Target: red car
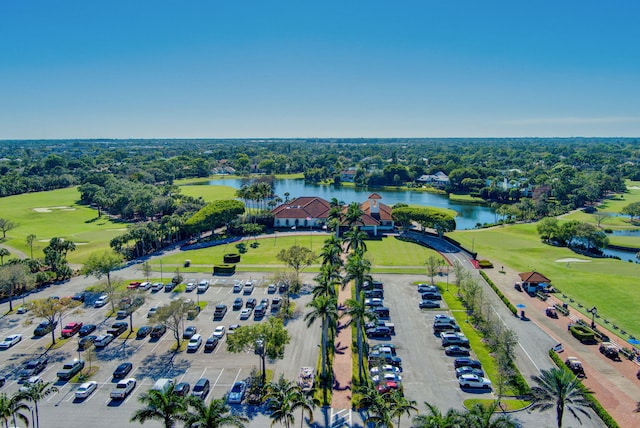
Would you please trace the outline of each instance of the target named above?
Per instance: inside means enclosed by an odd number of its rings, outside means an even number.
[[[71,322],[66,325],[62,330],[62,337],[70,337],[77,333],[80,330],[83,325],[83,323],[79,322]]]
[[[129,289],[134,289],[138,288],[141,284],[141,282],[137,281],[132,281],[134,282],[130,282],[130,284],[126,287]]]

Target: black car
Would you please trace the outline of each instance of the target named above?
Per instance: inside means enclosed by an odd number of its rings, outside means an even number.
[[[436,301],[432,300],[421,300],[419,303],[419,308],[423,309],[424,308],[440,308],[440,303]]]
[[[424,300],[434,300],[434,301],[438,300],[442,300],[442,297],[440,293],[434,292],[427,292],[421,294],[421,299]]]
[[[89,335],[84,337],[83,337],[78,341],[78,345],[79,349],[83,350],[92,345],[97,337],[96,335]]]
[[[380,289],[375,289],[373,290],[368,290],[364,292],[365,294],[364,293],[365,298],[384,298],[384,290]]]
[[[159,338],[166,333],[166,326],[162,325],[163,324],[159,324],[154,326],[153,327],[150,333],[151,338]]]
[[[460,346],[456,345],[452,345],[445,348],[445,354],[449,356],[469,356],[470,354],[469,350],[467,348]]]
[[[94,331],[96,330],[97,326],[93,324],[86,324],[81,327],[78,333],[79,337],[83,337],[88,335]]]
[[[197,332],[197,328],[194,326],[190,326],[186,327],[183,333],[183,339],[189,339]]]
[[[247,299],[245,306],[247,308],[255,308],[257,304],[257,300],[254,298],[251,298]]]
[[[214,350],[218,344],[219,340],[217,337],[212,336],[207,339],[204,346],[204,351],[206,352],[210,352]]]
[[[43,321],[35,328],[34,332],[34,336],[43,336],[51,332],[57,325],[57,321],[51,323],[48,321]]]
[[[457,368],[465,366],[481,369],[481,363],[478,361],[470,358],[466,358],[462,357],[464,358],[458,358],[454,360],[454,367]]]
[[[174,393],[179,396],[187,396],[190,390],[190,384],[186,382],[182,382],[177,384],[174,388]]]
[[[239,297],[234,300],[233,307],[232,305],[233,310],[238,310],[242,309],[243,305],[243,299],[240,297]]]
[[[126,362],[121,364],[114,370],[113,374],[113,378],[121,379],[125,377],[126,377],[127,374],[131,372],[132,368],[132,363],[128,362]]]
[[[128,326],[129,326],[127,322],[115,322],[111,327],[111,328],[107,330],[107,334],[113,335],[115,339],[116,338],[127,330]]]
[[[83,302],[85,301],[85,292],[79,292],[75,294],[72,297],[73,300]]]
[[[48,356],[42,355],[41,357],[26,362],[23,368],[19,373],[19,380],[23,381],[29,378],[38,374],[45,368],[48,363]]]
[[[143,326],[139,328],[136,334],[136,336],[138,339],[142,339],[149,335],[152,329],[152,327],[150,326]]]
[[[378,327],[367,329],[366,332],[367,337],[374,338],[386,338],[391,336],[391,330],[387,327],[382,326],[378,326]]]

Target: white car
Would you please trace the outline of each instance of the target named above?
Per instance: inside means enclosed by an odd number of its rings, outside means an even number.
[[[458,379],[460,386],[464,388],[482,388],[487,389],[491,388],[492,383],[489,379],[473,374],[462,374]]]
[[[152,284],[149,282],[142,282],[138,288],[142,290],[148,290],[150,289]]]
[[[114,336],[110,334],[107,334],[99,336],[94,340],[94,346],[97,348],[101,348],[105,347],[114,340]]]
[[[381,381],[386,381],[399,382],[403,379],[402,378],[399,374],[392,372],[383,372],[383,373],[372,376],[372,380],[375,384]]]
[[[95,308],[99,308],[103,306],[107,303],[108,299],[108,295],[102,295],[94,302],[94,306]]]
[[[188,279],[187,283],[186,284],[185,291],[189,292],[194,290],[196,287],[196,280],[194,279]]]
[[[243,286],[242,282],[240,282],[236,280],[235,284],[234,282],[233,291],[234,293],[238,293],[242,291]]]
[[[379,366],[375,366],[370,369],[371,376],[386,372],[398,373],[402,372],[400,368],[389,364],[384,364],[386,365]]]
[[[242,319],[242,320],[250,318],[251,315],[253,310],[251,309],[253,308],[243,308],[240,314],[240,319]]]
[[[97,388],[97,382],[93,381],[89,381],[89,382],[82,383],[79,387],[75,392],[75,397],[79,399],[83,399],[86,398],[94,392]]]
[[[222,339],[224,336],[226,330],[225,326],[217,326],[214,331],[212,335],[215,337],[219,338],[217,339]]]
[[[153,291],[160,291],[164,289],[164,284],[161,282],[156,282],[158,283],[153,283],[150,288],[152,292]]]
[[[20,334],[13,334],[8,336],[1,342],[0,343],[0,349],[8,349],[16,344],[22,340],[22,335]]]
[[[19,314],[23,314],[27,312],[29,310],[27,306],[21,306],[17,309],[16,313]]]
[[[204,279],[200,281],[197,287],[197,291],[200,293],[203,293],[207,291],[209,287],[210,284],[208,280]]]
[[[43,380],[39,377],[41,376],[33,376],[26,380],[23,384],[19,389],[19,391],[24,393],[29,392],[31,388],[35,386],[43,383]]]

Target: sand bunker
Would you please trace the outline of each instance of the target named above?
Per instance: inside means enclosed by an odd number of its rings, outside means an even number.
[[[34,208],[33,209],[35,212],[44,213],[50,213],[54,210],[74,211],[76,209],[71,207],[65,206],[59,206],[55,207]]]
[[[557,262],[562,263],[579,262],[591,262],[591,260],[580,259],[574,258],[565,258],[561,259],[558,259],[554,261]]]

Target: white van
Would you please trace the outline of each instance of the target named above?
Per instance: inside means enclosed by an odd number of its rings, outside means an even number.
[[[202,343],[202,336],[199,334],[194,334],[190,339],[188,344],[187,347],[187,352],[195,352],[198,350]]]
[[[163,391],[174,385],[174,381],[173,379],[165,378],[161,378],[156,381],[152,389],[155,390],[159,391]]]

